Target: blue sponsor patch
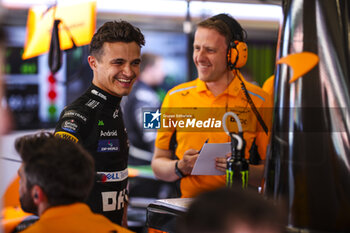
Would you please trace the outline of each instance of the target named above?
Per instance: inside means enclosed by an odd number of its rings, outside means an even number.
[[[61,128],[64,130],[72,133],[76,133],[76,131],[69,128],[63,127]]]
[[[73,133],[77,132],[78,126],[78,125],[74,119],[70,119],[65,121],[61,124],[62,129],[64,129],[66,131]]]
[[[105,139],[103,140],[99,140],[98,142],[98,146],[97,151],[100,152],[116,152],[120,151],[120,146],[119,139]]]

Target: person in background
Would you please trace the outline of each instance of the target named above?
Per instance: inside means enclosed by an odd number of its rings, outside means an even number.
[[[20,185],[19,189],[21,206],[24,211],[35,214],[39,216],[39,220],[24,230],[22,233],[59,232],[80,232],[93,233],[98,232],[102,233],[121,232],[129,233],[130,231],[115,224],[100,214],[94,214],[84,202],[88,196],[94,182],[95,177],[93,157],[79,144],[56,137],[52,134],[43,132],[18,138],[15,143],[15,148],[19,154],[22,160],[18,173],[20,180]]]
[[[162,57],[151,53],[143,53],[141,57],[140,74],[138,79],[134,85],[132,90],[126,98],[123,98],[122,105],[124,120],[128,134],[129,142],[130,140],[129,160],[129,164],[134,165],[149,165],[153,156],[155,137],[156,139],[156,131],[147,131],[143,129],[143,110],[160,108],[161,104],[160,98],[155,90],[163,83],[165,76]]]
[[[127,190],[128,178],[128,141],[120,107],[120,103],[122,96],[128,95],[140,72],[141,48],[145,43],[144,37],[139,28],[135,27],[128,22],[120,20],[104,23],[93,36],[90,45],[90,54],[88,61],[93,73],[93,79],[90,88],[80,97],[63,110],[55,129],[55,136],[79,143],[92,154],[95,161],[96,180],[87,201],[93,212],[100,213],[107,217],[112,221],[123,226],[127,226],[127,206],[128,194]]]
[[[277,207],[271,202],[264,199],[258,194],[249,190],[244,191],[238,187],[234,188],[222,188],[212,191],[202,193],[195,198],[184,215],[178,219],[177,229],[177,233],[282,233],[286,222],[286,215],[281,207]]]
[[[202,109],[203,115],[208,114],[208,119],[213,116],[208,109],[216,108],[226,111],[239,111],[239,117],[243,127],[244,137],[246,144],[244,152],[245,158],[250,160],[249,173],[249,184],[257,189],[261,183],[268,137],[262,128],[263,123],[259,121],[257,115],[252,109],[252,102],[265,123],[269,125],[269,116],[262,110],[270,106],[268,95],[261,88],[246,82],[238,69],[245,64],[244,60],[247,56],[247,51],[244,47],[246,34],[240,24],[232,17],[226,14],[220,14],[200,22],[195,33],[193,48],[193,59],[198,72],[198,79],[176,86],[167,93],[162,105],[162,109],[174,109],[172,110],[189,108]],[[170,181],[180,180],[181,197],[193,197],[202,192],[225,186],[226,180],[225,175],[190,175],[202,147],[205,142],[214,143],[223,143],[230,142],[230,137],[223,131],[216,131],[209,129],[205,132],[192,132],[183,130],[179,133],[176,127],[172,127],[167,130],[158,130],[152,166],[155,176],[161,180]],[[226,172],[226,157],[216,157],[215,169]],[[176,138],[177,146],[175,153],[178,159],[173,159],[173,153],[169,146],[173,136]],[[243,49],[237,48],[238,45],[243,45]],[[232,57],[236,53],[236,58]]]

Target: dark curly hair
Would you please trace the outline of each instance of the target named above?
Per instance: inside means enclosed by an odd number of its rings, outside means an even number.
[[[141,32],[140,29],[123,20],[118,21],[112,21],[104,23],[97,31],[94,35],[91,41],[90,46],[90,55],[92,55],[99,59],[103,53],[103,44],[106,42],[124,42],[128,43],[131,42],[135,42],[141,47],[145,45],[145,41],[144,36]]]
[[[85,201],[92,187],[95,175],[94,164],[92,156],[79,144],[53,136],[53,133],[43,132],[38,134],[28,135],[18,138],[15,142],[15,148],[22,159],[24,166],[24,171],[27,181],[27,189],[29,190],[35,185],[41,187],[48,199],[48,203],[52,206],[62,205]]]

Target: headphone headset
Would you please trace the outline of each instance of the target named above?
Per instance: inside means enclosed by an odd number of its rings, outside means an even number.
[[[246,36],[246,32],[236,20],[227,14],[218,14],[220,15],[213,16],[211,20],[220,20],[225,23],[228,27],[231,33],[232,37],[229,43],[227,53],[227,60],[228,66],[230,70],[242,68],[246,64],[248,56],[248,47],[245,41]],[[268,129],[263,119],[260,114],[257,110],[255,105],[250,96],[246,87],[244,83],[239,75],[236,75],[241,82],[243,92],[246,97],[248,102],[262,127],[266,134],[268,134]]]
[[[213,16],[212,19],[215,20],[220,20],[225,23],[225,24],[229,29],[232,35],[232,37],[230,40],[228,47],[227,54],[227,58],[228,66],[230,70],[237,69],[242,67],[246,64],[248,57],[248,47],[244,40],[245,40],[246,34],[246,33],[238,22],[227,14],[218,14],[220,15]]]

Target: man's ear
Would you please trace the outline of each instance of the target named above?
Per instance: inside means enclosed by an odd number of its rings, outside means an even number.
[[[90,55],[89,57],[88,55],[88,62],[90,66],[91,69],[94,70],[96,69],[97,65],[97,61],[96,57]]]
[[[31,195],[33,200],[36,205],[37,205],[41,202],[42,202],[45,196],[45,195],[41,187],[37,185],[34,185],[31,190]]]

